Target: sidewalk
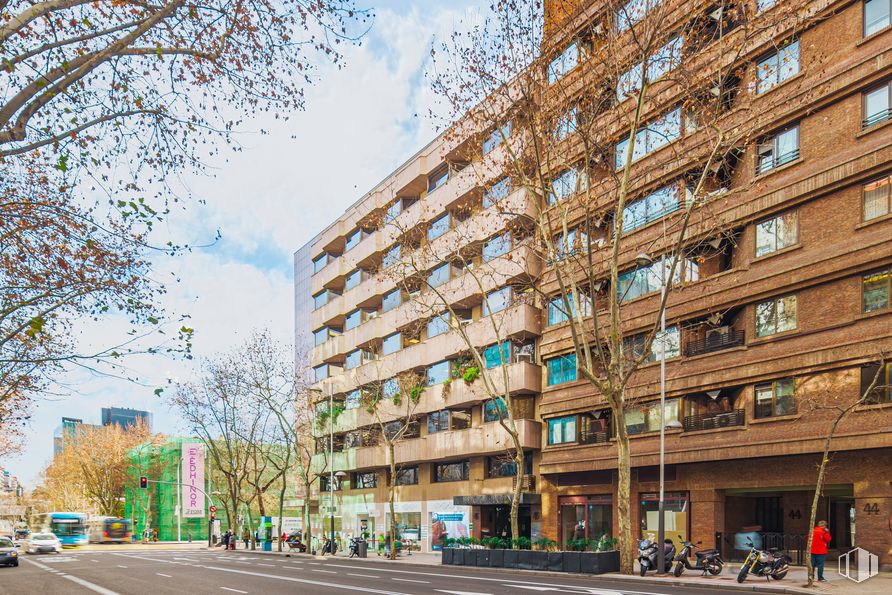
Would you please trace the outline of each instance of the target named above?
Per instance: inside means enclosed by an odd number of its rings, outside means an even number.
[[[145,543],[141,542],[114,543],[98,544],[98,543],[76,546],[70,549],[78,551],[108,551],[131,550],[147,550],[170,549],[195,550],[207,549],[207,541],[195,541],[191,542],[183,541],[179,542],[173,541],[167,541],[149,542]]]
[[[884,572],[859,584],[838,574],[836,568],[828,566],[825,571],[826,583],[816,583],[812,589],[806,588],[807,576],[805,567],[793,567],[782,581],[770,581],[749,575],[742,585],[735,581],[740,564],[727,564],[724,572],[718,576],[700,576],[699,572],[688,572],[677,578],[671,575],[660,577],[653,574],[645,576],[610,573],[598,576],[608,580],[627,581],[632,585],[665,585],[712,588],[728,590],[790,594],[851,595],[887,595],[892,593],[892,573]],[[441,555],[437,553],[422,553],[402,554],[395,561],[372,553],[366,558],[350,558],[344,553],[339,553],[334,558],[358,563],[377,562],[411,566],[441,566]],[[279,556],[289,555],[295,557],[323,559],[331,559],[330,554],[324,557],[298,553],[239,549],[235,552]],[[532,575],[568,577],[573,575],[566,573],[520,570],[511,571]],[[473,571],[478,569],[474,567],[447,567]]]

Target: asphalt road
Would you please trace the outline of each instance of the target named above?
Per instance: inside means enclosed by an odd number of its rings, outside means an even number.
[[[512,595],[543,593],[568,593],[588,595],[709,595],[727,591],[701,587],[653,586],[578,575],[544,576],[512,571],[478,571],[474,569],[434,566],[405,566],[378,562],[343,559],[319,560],[306,556],[294,557],[267,556],[238,552],[186,551],[156,550],[152,551],[78,551],[36,556],[23,555],[18,568],[0,568],[0,593],[139,595],[185,594],[198,595],[305,593],[343,595],[349,592],[394,595],[422,594],[431,595]]]

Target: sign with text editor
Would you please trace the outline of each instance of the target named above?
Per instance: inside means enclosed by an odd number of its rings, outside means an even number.
[[[205,452],[205,446],[200,443],[182,443],[182,486],[183,518],[205,518],[205,497],[203,492],[204,486]]]

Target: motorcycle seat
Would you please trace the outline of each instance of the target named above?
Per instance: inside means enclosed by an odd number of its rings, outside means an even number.
[[[718,553],[719,552],[715,549],[709,549],[707,550],[696,551],[695,554],[698,559],[699,558],[710,556]]]

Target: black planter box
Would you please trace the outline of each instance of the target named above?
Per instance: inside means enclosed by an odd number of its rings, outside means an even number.
[[[505,567],[504,559],[506,552],[511,550],[498,549],[494,549],[489,551],[489,561],[491,567]]]
[[[520,554],[524,551],[520,550],[504,550],[503,559],[503,568],[511,568],[516,569],[520,568],[519,564],[519,560]]]
[[[455,550],[452,548],[443,548],[441,554],[442,552],[441,563],[444,565],[452,565],[453,563]]]
[[[590,574],[602,574],[610,572],[618,572],[620,560],[619,551],[599,552],[552,552],[533,550],[523,550],[442,548],[442,564],[448,565],[507,568]]]
[[[481,567],[490,567],[490,556],[491,550],[485,549],[477,549],[476,552],[476,566]]]
[[[577,573],[581,572],[581,562],[582,552],[563,552],[562,561],[562,572]]]

